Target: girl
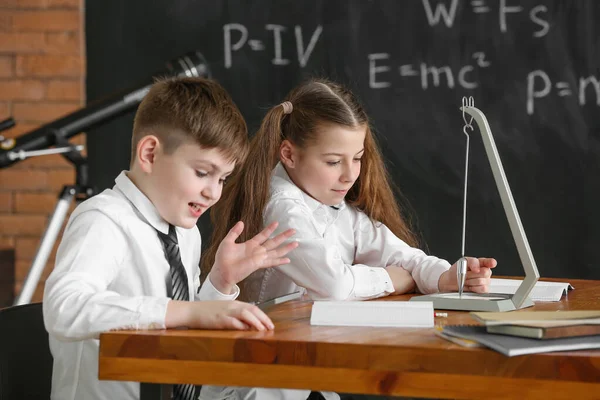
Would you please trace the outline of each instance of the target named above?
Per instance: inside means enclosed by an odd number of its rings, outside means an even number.
[[[206,277],[212,264],[219,244],[233,225],[242,219],[246,224],[240,240],[248,240],[273,221],[279,221],[280,232],[293,226],[299,246],[288,254],[289,264],[253,273],[242,284],[242,293],[246,301],[261,301],[301,289],[314,299],[363,300],[418,290],[422,293],[457,290],[456,265],[451,266],[447,261],[427,255],[416,247],[417,241],[403,218],[393,193],[387,172],[371,131],[366,113],[352,94],[340,85],[324,80],[311,80],[292,90],[285,101],[269,110],[251,144],[250,153],[243,168],[239,169],[224,188],[222,199],[211,212],[214,230],[211,244],[202,261],[202,273]],[[311,391],[297,390],[203,386],[201,399],[306,399]],[[487,292],[495,259],[469,258],[465,290]],[[339,398],[336,393],[322,393],[325,399]]]
[[[416,247],[417,241],[403,218],[395,198],[383,160],[372,133],[366,113],[352,93],[342,86],[326,80],[309,80],[293,90],[284,102],[268,111],[258,132],[251,141],[251,149],[246,163],[225,187],[222,198],[211,213],[214,229],[211,244],[203,260],[203,274],[208,273],[219,243],[238,220],[247,221],[241,240],[247,240],[273,221],[279,221],[279,231],[294,227],[299,246],[288,255],[291,263],[273,269],[257,271],[244,281],[242,291],[247,301],[261,301],[302,289],[313,299],[362,300],[410,292],[416,288],[420,293],[457,291],[456,266],[436,257],[429,256]],[[468,270],[464,289],[483,294],[489,290],[491,270],[497,264],[494,259],[468,258]]]

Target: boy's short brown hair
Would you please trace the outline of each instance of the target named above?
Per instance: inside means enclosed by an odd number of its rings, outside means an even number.
[[[171,154],[182,144],[190,141],[208,149],[217,148],[231,161],[241,163],[245,158],[248,149],[248,137],[247,126],[241,113],[225,89],[213,80],[191,77],[176,77],[157,80],[153,85],[141,103],[136,113],[133,126],[131,162],[135,159],[136,148],[140,139],[148,135],[155,135],[163,145],[166,153]]]

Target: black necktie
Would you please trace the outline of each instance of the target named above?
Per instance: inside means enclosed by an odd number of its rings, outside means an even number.
[[[163,245],[164,252],[170,266],[171,290],[171,296],[172,300],[189,301],[189,294],[188,281],[185,269],[181,260],[177,237],[175,229],[173,225],[169,225],[169,234],[166,235],[159,231],[157,231],[159,237]],[[173,400],[191,400],[196,398],[195,393],[195,386],[191,384],[178,384],[173,386]]]
[[[166,258],[170,266],[171,289],[171,293],[170,297],[174,300],[189,301],[189,294],[188,281],[185,269],[182,263],[175,229],[173,225],[169,225],[169,231],[168,235],[163,234],[162,232],[158,231],[158,235],[161,240]]]

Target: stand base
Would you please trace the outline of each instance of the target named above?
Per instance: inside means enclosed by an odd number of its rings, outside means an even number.
[[[463,293],[462,298],[459,297],[458,293],[439,293],[435,294],[418,296],[411,297],[410,301],[432,301],[434,309],[473,311],[482,311],[499,312],[510,311],[522,308],[530,307],[534,305],[533,301],[528,297],[520,307],[516,307],[512,300],[512,294],[497,294],[489,293],[485,294]]]

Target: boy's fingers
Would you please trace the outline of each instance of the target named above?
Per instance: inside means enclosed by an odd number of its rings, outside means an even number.
[[[284,256],[292,250],[298,247],[298,242],[292,242],[285,245],[279,247],[272,250],[268,251],[267,256],[269,258],[279,258]]]
[[[249,326],[240,320],[234,317],[227,317],[226,322],[226,324],[229,326],[225,327],[231,329],[244,330],[248,330]]]
[[[274,267],[290,263],[290,259],[288,258],[267,258],[260,267],[261,269]]]
[[[250,310],[251,309],[242,309],[240,315],[240,319],[251,327],[253,327],[258,330],[262,331],[266,330],[266,328],[263,324]]]
[[[230,230],[223,240],[224,241],[228,241],[234,243],[241,234],[242,233],[244,228],[244,224],[242,221],[238,221]]]
[[[280,242],[280,243],[284,241],[288,238],[292,236],[296,233],[295,229],[290,228],[276,236],[274,239],[275,240]]]
[[[293,229],[289,229],[284,232],[278,235],[271,239],[266,240],[262,245],[268,250],[272,250],[278,246],[290,237],[294,235],[297,232]]]
[[[270,318],[266,315],[266,313],[256,306],[252,306],[250,310],[261,322],[266,328],[270,330],[274,329],[274,325]]]
[[[278,222],[273,222],[251,239],[252,240],[257,242],[260,244],[262,244],[269,239],[270,236],[274,231],[278,225]]]
[[[259,317],[264,326],[269,330],[273,330],[274,329],[274,325],[270,318],[263,312],[260,310],[259,309],[260,312]]]

